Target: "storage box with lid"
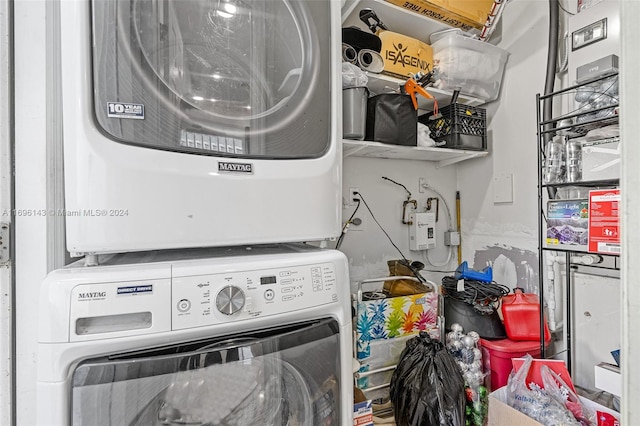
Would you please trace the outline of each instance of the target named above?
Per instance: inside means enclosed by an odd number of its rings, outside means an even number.
[[[459,87],[462,93],[488,101],[495,100],[498,96],[500,87],[509,53],[505,50],[484,42],[454,33],[450,33],[436,40],[431,39],[434,57],[434,67],[437,71],[436,75],[439,80],[438,84],[441,89],[453,90]]]

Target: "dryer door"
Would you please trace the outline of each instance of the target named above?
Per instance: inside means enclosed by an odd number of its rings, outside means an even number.
[[[72,425],[79,425],[256,425],[313,425],[340,424],[340,358],[338,325],[334,320],[329,319],[268,331],[260,331],[222,338],[187,343],[131,353],[84,361],[74,370],[72,386]]]
[[[92,5],[92,50],[95,118],[103,133],[116,141],[152,148],[210,155],[259,158],[318,158],[327,151],[330,143],[331,60],[330,55],[330,2],[299,0],[125,0],[113,1],[93,0]]]

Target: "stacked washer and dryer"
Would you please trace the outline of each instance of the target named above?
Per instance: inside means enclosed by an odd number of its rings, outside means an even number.
[[[103,425],[347,425],[352,423],[351,322],[347,260],[342,253],[308,245],[340,234],[341,170],[339,108],[341,96],[339,76],[340,3],[299,0],[162,0],[76,0],[61,2],[66,238],[68,252],[82,259],[50,274],[40,288],[37,409],[38,424]]]

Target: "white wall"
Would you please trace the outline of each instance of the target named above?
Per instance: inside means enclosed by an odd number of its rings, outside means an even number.
[[[343,218],[346,220],[354,210],[353,206],[344,206],[349,187],[357,187],[370,207],[375,217],[398,247],[408,259],[422,261],[427,265],[425,269],[440,270],[450,270],[456,266],[456,252],[453,250],[452,261],[446,266],[442,266],[448,257],[447,250],[443,243],[444,231],[448,229],[446,209],[443,202],[440,203],[437,227],[437,239],[438,247],[429,251],[429,258],[436,266],[430,264],[424,251],[416,252],[409,250],[409,230],[407,225],[402,224],[402,206],[407,197],[406,191],[401,187],[381,178],[385,176],[406,186],[418,204],[418,211],[424,211],[427,197],[439,197],[435,193],[428,191],[423,193],[419,193],[419,178],[425,178],[428,184],[433,187],[444,196],[451,211],[452,221],[455,228],[455,166],[436,168],[435,163],[426,161],[382,159],[355,157],[347,157],[344,162],[343,185]],[[350,276],[352,283],[367,278],[388,276],[387,260],[400,258],[399,254],[376,223],[362,202],[356,217],[363,219],[364,227],[362,231],[348,231],[341,249],[349,257],[350,267]],[[425,277],[440,282],[443,273],[424,273]]]
[[[458,170],[458,184],[461,194],[463,257],[473,265],[476,253],[496,246],[510,251],[515,247],[519,251],[537,252],[537,165],[536,110],[535,93],[543,93],[546,60],[548,25],[548,6],[546,1],[519,1],[510,2],[505,9],[502,19],[502,39],[498,46],[510,52],[499,99],[487,105],[490,156],[471,162],[460,163]],[[495,204],[493,200],[493,180],[495,176],[511,175],[513,179],[513,203]],[[496,271],[496,278],[509,285],[515,284],[513,268],[506,268],[502,271]]]

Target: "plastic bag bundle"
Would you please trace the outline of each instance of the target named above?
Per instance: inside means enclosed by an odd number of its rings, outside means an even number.
[[[568,409],[566,409],[563,403],[558,401],[547,392],[534,383],[528,386],[526,380],[533,358],[527,354],[523,365],[515,374],[510,375],[507,387],[507,403],[512,407],[541,423],[546,426],[580,426],[580,423],[576,420]]]
[[[442,343],[431,339],[427,332],[420,332],[419,335],[409,340],[401,355],[391,380],[390,389],[390,396],[393,406],[395,419],[398,426],[431,426],[435,425],[450,426],[465,426],[465,406],[466,402],[464,380],[455,360]]]
[[[594,426],[597,422],[595,413],[588,409],[582,405],[578,396],[564,381],[561,377],[560,377],[547,366],[543,365],[540,370],[543,382],[544,390],[553,398],[564,405],[572,414],[577,421],[583,426]]]
[[[455,323],[451,325],[451,332],[447,333],[446,338],[446,347],[456,360],[461,371],[465,382],[466,406],[466,426],[482,426],[486,424],[488,413],[488,391],[484,384],[485,375],[482,370],[482,355],[478,345],[480,338],[477,332],[471,331],[465,335],[462,328],[459,324]]]
[[[368,81],[368,77],[365,72],[361,70],[358,66],[347,62],[342,62],[342,84],[343,88],[359,87],[363,87],[367,85]]]

